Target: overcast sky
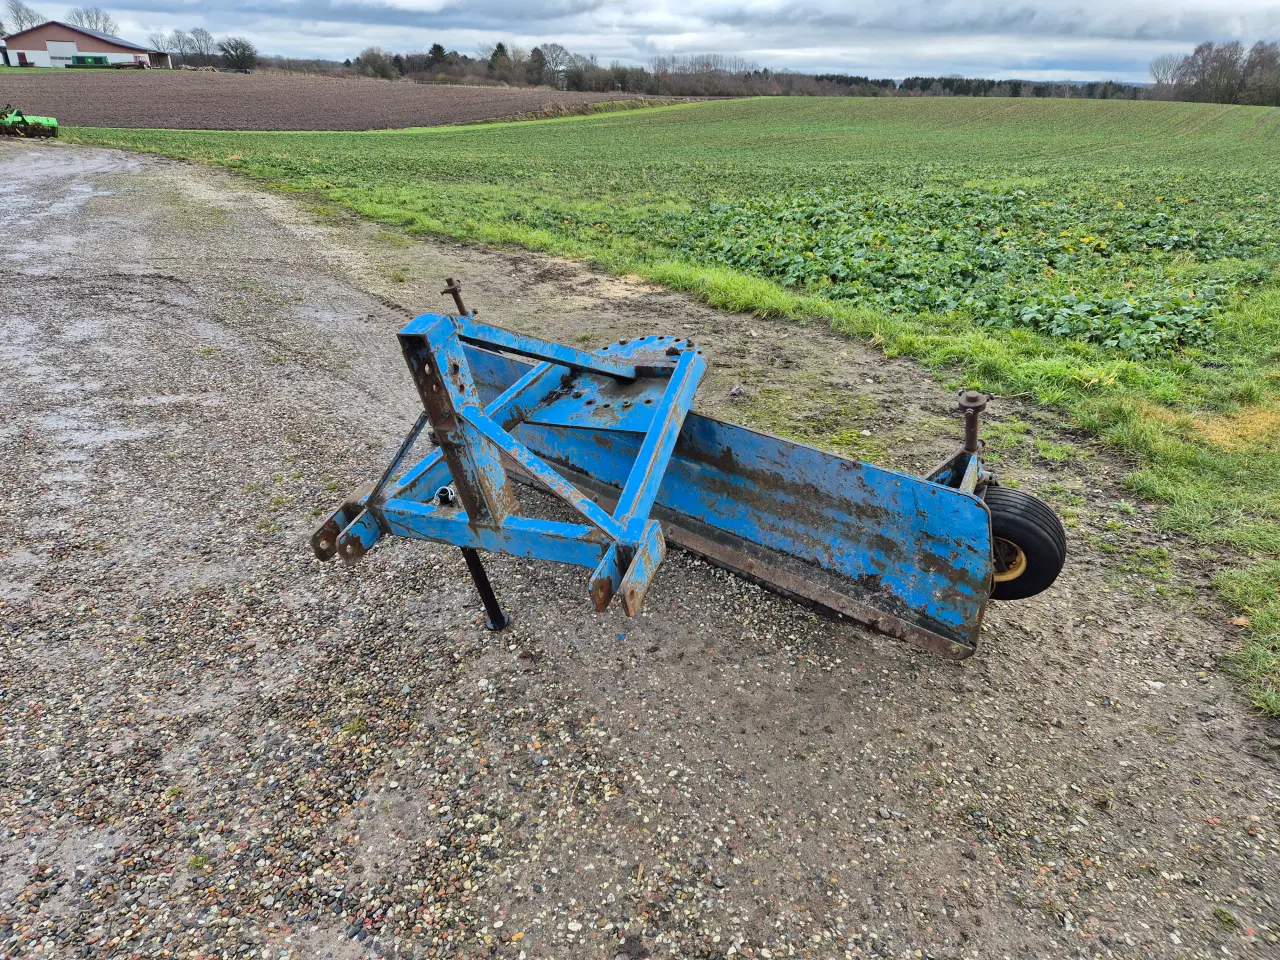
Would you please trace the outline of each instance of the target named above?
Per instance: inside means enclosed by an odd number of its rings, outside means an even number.
[[[990,77],[1147,80],[1146,65],[1155,54],[1186,50],[1202,39],[1280,39],[1280,0],[989,0],[622,0],[212,0],[130,0],[127,8],[104,3],[121,24],[124,36],[140,41],[152,30],[204,26],[220,36],[229,33],[247,36],[265,53],[344,59],[373,44],[389,50],[424,49],[435,41],[469,55],[483,44],[501,40],[527,49],[540,42],[557,41],[576,53],[595,54],[602,63],[644,64],[655,54],[721,52],[741,55],[768,67],[892,77],[957,74]],[[31,3],[50,18],[65,13],[46,0]]]

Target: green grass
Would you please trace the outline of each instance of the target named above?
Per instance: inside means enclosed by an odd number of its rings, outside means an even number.
[[[0,74],[9,73],[49,72],[62,68],[26,67],[18,67],[14,66],[0,65]],[[4,99],[1,95],[0,99]]]
[[[599,101],[577,104],[564,104],[547,107],[540,110],[511,115],[501,118],[486,119],[464,122],[457,125],[463,126],[532,121],[559,118],[653,109],[657,107],[687,102],[683,99],[668,98],[650,98],[612,101]]]
[[[282,189],[309,193],[412,234],[440,234],[585,258],[613,271],[646,277],[728,309],[825,322],[851,336],[871,340],[888,354],[914,356],[942,379],[1036,401],[1131,459],[1133,492],[1164,505],[1159,523],[1212,546],[1236,566],[1220,578],[1225,597],[1249,615],[1248,639],[1236,663],[1256,704],[1280,715],[1280,634],[1274,597],[1280,556],[1280,368],[1280,109],[1192,104],[1046,100],[781,98],[707,103],[529,123],[365,133],[255,133],[64,129],[71,140],[157,152],[227,166]],[[1037,453],[1050,461],[1070,461],[1070,453],[1048,442]]]

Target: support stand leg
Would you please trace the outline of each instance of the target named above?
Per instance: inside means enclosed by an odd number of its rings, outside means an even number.
[[[460,549],[474,584],[485,608],[487,630],[500,631],[509,625],[510,619],[501,609],[490,583],[477,551],[470,547],[461,547]]]

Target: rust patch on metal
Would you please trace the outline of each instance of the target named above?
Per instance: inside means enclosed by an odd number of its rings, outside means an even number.
[[[703,557],[713,563],[794,600],[806,601],[841,617],[847,617],[934,653],[954,659],[963,659],[973,655],[977,648],[956,638],[921,627],[889,612],[774,566],[673,524],[666,527],[669,540],[680,547]]]
[[[310,540],[314,555],[321,561],[330,561],[337,555],[337,539],[341,531],[337,521],[330,517],[313,535]]]
[[[604,613],[608,608],[614,596],[614,592],[611,579],[607,577],[602,577],[592,581],[590,591],[597,613]]]
[[[985,608],[983,603],[976,618],[965,626],[965,633],[975,639],[970,643],[966,635],[940,626],[933,630],[917,622],[923,617],[878,583],[878,577],[859,578],[865,582],[846,581],[851,587],[874,598],[874,604],[827,586],[810,577],[780,567],[720,541],[699,534],[673,519],[669,511],[656,505],[653,512],[661,521],[664,538],[667,543],[702,557],[713,564],[755,583],[768,590],[835,618],[852,620],[936,654],[953,659],[964,659],[974,655]],[[571,467],[557,463],[558,468],[579,487],[590,492],[608,510],[614,509],[617,497],[616,489],[592,480]],[[508,471],[513,478],[529,484],[531,479],[520,471]],[[868,590],[872,578],[877,582],[877,589]],[[802,568],[808,565],[797,562],[795,566]],[[769,548],[757,548],[772,553]]]
[[[353,489],[331,512],[330,516],[312,536],[310,541],[314,555],[321,561],[330,561],[339,555],[339,538],[342,532],[363,512],[366,499],[370,496],[376,485],[375,481],[369,481]]]

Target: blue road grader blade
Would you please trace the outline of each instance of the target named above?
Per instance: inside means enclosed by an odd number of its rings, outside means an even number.
[[[1065,534],[1044,503],[999,487],[1002,513],[995,519],[984,498],[996,487],[982,462],[977,423],[988,398],[971,390],[960,397],[966,425],[964,447],[924,479],[852,460],[690,412],[706,361],[691,340],[659,335],[621,341],[589,353],[482,324],[462,303],[459,283],[448,281],[458,313],[419,315],[398,336],[425,409],[380,478],[339,504],[311,540],[317,557],[355,563],[385,536],[402,536],[460,546],[485,608],[487,626],[501,630],[507,623],[477,550],[572,564],[591,571],[585,585],[599,612],[617,597],[628,616],[638,614],[671,542],[753,582],[837,617],[849,618],[949,657],[967,657],[976,650],[986,600],[1030,596],[1051,584],[1065,558]],[[513,479],[551,494],[574,516],[572,521],[542,519],[523,509]],[[429,424],[435,447],[393,481],[419,435]]]

